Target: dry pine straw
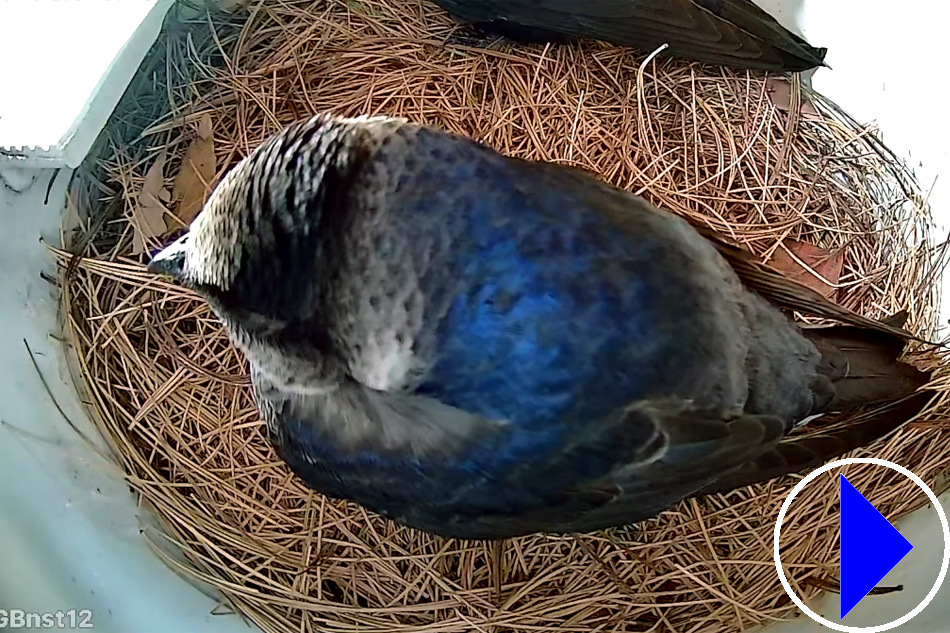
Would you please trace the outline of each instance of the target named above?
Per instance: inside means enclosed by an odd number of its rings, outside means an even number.
[[[124,148],[112,147],[101,158],[126,210],[108,247],[94,239],[63,288],[67,326],[91,409],[132,484],[163,528],[144,531],[157,553],[183,574],[218,589],[223,601],[267,631],[453,632],[486,631],[734,631],[794,615],[771,562],[771,532],[778,508],[796,479],[791,477],[716,497],[686,501],[657,518],[632,527],[577,537],[526,537],[495,546],[434,538],[387,522],[352,504],[329,500],[304,488],[270,450],[248,388],[245,363],[205,304],[178,287],[148,276],[132,253],[131,221],[139,211],[145,172],[162,151],[167,155],[167,190],[204,114],[212,119],[217,176],[282,125],[317,111],[399,115],[479,139],[511,155],[562,162],[586,168],[671,210],[710,223],[767,259],[789,239],[809,241],[831,252],[843,250],[845,264],[835,292],[840,303],[873,317],[908,308],[915,331],[929,333],[935,325],[934,261],[926,204],[912,179],[874,137],[817,95],[800,110],[805,95],[793,89],[791,113],[772,104],[765,79],[696,65],[655,61],[598,43],[549,48],[499,45],[486,52],[442,45],[454,26],[444,15],[414,0],[258,3],[240,34],[216,38],[225,62],[218,69],[204,63],[206,51],[169,47],[169,67],[186,64],[199,75],[186,85],[169,80],[169,114],[154,121],[137,146],[147,148],[145,159],[132,161]],[[818,595],[812,581],[836,578],[836,482],[829,474],[795,501],[783,532],[783,558],[802,596]],[[950,465],[950,446],[946,433],[948,372],[939,366],[935,387],[941,393],[933,411],[886,440],[858,453],[897,461],[933,484]],[[924,501],[912,483],[885,469],[854,467],[847,476],[889,519],[904,514]],[[175,203],[167,199],[166,226],[175,228]],[[940,358],[925,352],[919,361],[937,367]],[[152,248],[162,236],[148,236]]]

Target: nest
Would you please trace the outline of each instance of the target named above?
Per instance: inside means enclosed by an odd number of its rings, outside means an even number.
[[[144,273],[146,255],[184,225],[211,184],[257,144],[290,122],[317,112],[397,115],[476,138],[510,155],[577,165],[672,211],[717,228],[768,260],[852,309],[877,318],[907,308],[914,332],[932,335],[938,305],[934,281],[943,260],[931,237],[928,207],[911,174],[884,148],[873,129],[861,127],[827,100],[785,80],[657,59],[598,43],[527,47],[500,42],[486,50],[445,43],[457,25],[422,0],[288,0],[186,22],[170,21],[73,187],[71,199],[79,225],[70,252],[59,251],[66,327],[90,411],[155,522],[142,534],[171,566],[266,631],[403,632],[737,631],[796,615],[772,563],[772,529],[780,506],[796,479],[789,477],[719,496],[688,500],[651,521],[597,534],[559,537],[533,536],[491,544],[440,539],[396,525],[352,504],[323,498],[298,482],[268,445],[250,392],[245,362],[199,297]],[[837,578],[837,485],[830,473],[797,497],[782,531],[783,561],[799,595],[810,601]],[[940,489],[950,461],[946,369],[937,351],[917,350],[915,361],[936,369],[934,405],[921,418],[858,454],[897,461]],[[921,505],[925,499],[912,483],[885,468],[851,467],[845,474],[891,520]]]

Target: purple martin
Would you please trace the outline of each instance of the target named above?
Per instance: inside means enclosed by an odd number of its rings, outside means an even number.
[[[926,405],[928,375],[899,360],[908,338],[900,315],[886,323],[864,318],[789,280],[716,234],[572,167],[510,158],[474,141],[395,118],[339,118],[322,115],[292,125],[260,146],[223,177],[188,232],[153,258],[149,270],[174,277],[206,298],[248,360],[256,399],[276,451],[306,484],[329,497],[351,500],[403,524],[448,537],[491,539],[534,533],[587,532],[649,519],[687,497],[726,490],[807,469],[892,432]],[[856,410],[848,422],[816,435],[790,434],[817,415]],[[833,319],[836,325],[804,328],[791,319],[792,311]]]

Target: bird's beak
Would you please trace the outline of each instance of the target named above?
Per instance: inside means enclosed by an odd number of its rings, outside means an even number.
[[[147,270],[152,273],[169,276],[179,280],[184,280],[185,254],[186,256],[185,245],[189,236],[186,234],[155,255],[147,265]]]

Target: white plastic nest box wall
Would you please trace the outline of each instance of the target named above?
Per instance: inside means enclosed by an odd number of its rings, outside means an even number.
[[[28,0],[4,0],[0,5],[0,169],[36,167],[77,167],[85,157],[156,37],[173,0]]]

